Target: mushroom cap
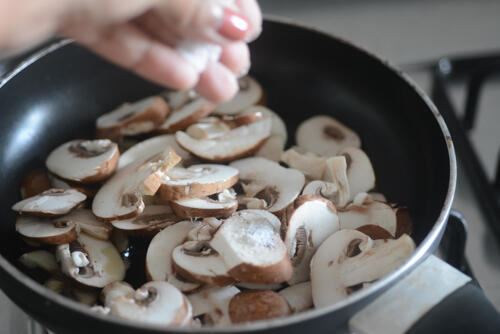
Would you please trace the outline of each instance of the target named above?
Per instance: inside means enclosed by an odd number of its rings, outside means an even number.
[[[188,296],[189,301],[193,307],[193,316],[197,317],[205,314],[204,319],[208,316],[211,324],[218,325],[228,325],[232,323],[229,317],[229,303],[232,297],[239,293],[239,289],[233,286],[227,286],[225,287],[205,287],[198,291]]]
[[[46,165],[49,171],[61,178],[75,182],[84,183],[93,183],[101,181],[109,177],[115,170],[118,164],[119,154],[118,145],[107,139],[89,140],[73,140],[61,145],[52,151],[46,160]]]
[[[314,195],[301,195],[287,208],[285,216],[286,218],[283,232],[285,244],[293,266],[293,277],[287,282],[291,285],[309,280],[310,269],[309,266],[312,258],[316,250],[327,237],[339,230],[339,219],[335,207],[333,203],[321,197]]]
[[[91,210],[78,208],[68,214],[64,216],[55,219],[54,222],[61,222],[68,221],[76,224],[82,232],[84,232],[89,235],[98,239],[105,240],[109,240],[113,229],[113,226],[108,223],[100,221],[95,217]]]
[[[26,214],[50,217],[56,217],[64,215],[68,213],[85,201],[87,197],[86,195],[75,189],[65,189],[67,190],[52,188],[32,197],[27,198],[13,205],[12,209],[22,214]]]
[[[155,194],[159,187],[166,171],[177,164],[181,159],[172,149],[168,149],[163,152],[142,160],[135,161],[118,170],[99,190],[94,199],[92,205],[92,211],[99,219],[106,220],[121,220],[134,217],[141,213],[144,209],[144,203],[142,199],[142,195],[151,195]]]
[[[293,147],[285,151],[281,156],[281,161],[285,162],[289,167],[294,168],[302,172],[307,177],[314,180],[317,180],[322,178],[326,168],[326,163],[327,157],[319,156],[313,153],[304,153],[299,151],[301,150],[297,147]]]
[[[179,290],[167,282],[153,281],[145,284],[135,292],[132,297],[126,296],[120,296],[116,297],[110,309],[112,314],[127,319],[140,322],[144,322],[161,326],[182,325],[185,320],[186,316],[191,316],[188,311],[191,307],[189,302]]]
[[[345,207],[349,201],[351,197],[351,192],[347,175],[347,159],[343,156],[336,156],[327,159],[325,172],[323,176],[323,180],[332,183],[337,187],[337,191],[333,201],[335,205],[339,208]]]
[[[61,269],[65,274],[81,284],[88,286],[101,288],[114,281],[120,281],[124,279],[126,270],[125,265],[120,255],[117,250],[111,242],[97,239],[82,233],[78,237],[75,243],[59,245],[56,250],[56,256],[61,264]],[[87,266],[77,266],[72,258],[72,254],[77,251],[84,253],[89,263]]]
[[[21,195],[23,199],[37,195],[51,188],[51,184],[47,174],[46,170],[41,168],[33,170],[26,174],[21,183],[21,187],[20,189]]]
[[[234,185],[238,180],[238,170],[228,166],[213,164],[201,164],[191,166],[187,168],[174,168],[167,173],[167,177],[163,179],[163,183],[160,189],[160,195],[162,199],[167,200],[175,201],[192,198],[199,198],[222,192],[226,189]]]
[[[164,122],[157,130],[161,133],[174,133],[177,131],[183,130],[195,123],[212,112],[215,106],[208,101],[200,97],[188,98],[181,103],[179,103],[181,99],[185,97],[187,93],[185,92],[174,92],[179,96],[172,96],[171,99],[176,100],[175,108]]]
[[[201,284],[188,282],[179,279],[173,270],[172,255],[174,248],[183,243],[191,230],[200,224],[194,221],[186,220],[170,225],[154,236],[149,245],[146,256],[146,273],[149,281],[167,281],[183,292],[191,292],[199,288]]]
[[[279,292],[280,295],[285,298],[289,305],[292,313],[304,311],[313,307],[312,292],[311,281],[307,281],[293,285],[292,285],[284,289]]]
[[[342,155],[346,157],[347,168],[346,172],[349,184],[350,192],[350,200],[353,200],[358,193],[367,192],[375,187],[376,177],[370,159],[363,150],[355,147],[346,147],[339,152],[339,155]]]
[[[235,213],[224,221],[212,238],[210,244],[222,257],[230,275],[239,281],[260,284],[267,284],[280,283],[290,279],[292,272],[292,266],[285,246],[279,235],[280,221],[268,212],[261,210],[243,210]]]
[[[131,219],[123,220],[111,221],[112,226],[120,230],[130,233],[148,234],[155,233],[180,220],[173,212],[169,206],[165,205],[151,205],[145,207],[144,211],[136,217]]]
[[[232,115],[237,114],[243,110],[253,105],[261,103],[263,99],[263,92],[262,88],[258,82],[250,76],[246,75],[248,76],[243,77],[238,80],[240,88],[238,92],[230,101],[217,105],[214,112],[219,115]]]
[[[96,121],[97,137],[102,138],[109,138],[114,139],[123,136],[132,136],[150,132],[160,126],[164,121],[169,112],[169,106],[161,97],[155,96],[151,96],[132,103],[127,103],[122,105],[116,109],[99,117]]]
[[[338,154],[345,147],[361,147],[361,141],[358,135],[352,130],[332,117],[324,115],[320,115],[318,116],[314,116],[303,122],[298,128],[296,134],[296,141],[297,145],[309,151],[325,156],[333,156]]]
[[[204,160],[221,162],[226,161],[231,161],[249,155],[254,152],[270,137],[270,133],[272,122],[271,118],[264,118],[249,124],[238,127],[226,132],[222,135],[212,139],[197,139],[190,136],[184,132],[180,131],[176,133],[176,139],[179,145],[196,156]]]
[[[267,210],[274,213],[278,213],[289,205],[300,194],[305,182],[305,177],[300,171],[293,169],[283,167],[273,161],[264,158],[254,157],[231,162],[230,166],[238,169],[240,175],[240,179],[243,184],[253,184],[261,190],[255,194],[250,194],[250,197],[257,197],[266,200],[267,206]]]
[[[210,197],[197,198],[171,202],[170,205],[177,216],[184,218],[196,218],[219,217],[229,216],[237,210],[238,206],[238,202],[235,197],[230,195],[228,189],[218,194],[217,199],[213,199]]]
[[[46,218],[30,216],[19,216],[16,221],[16,231],[23,236],[35,241],[55,245],[61,245],[76,240],[77,236],[77,226],[74,222],[57,223]]]
[[[412,239],[406,235],[394,240],[378,240],[374,241],[361,232],[354,230],[340,230],[326,239],[316,252],[311,262],[311,280],[313,301],[316,308],[334,304],[346,298],[351,293],[365,284],[381,278],[393,271],[406,261],[414,251],[415,246]]]
[[[397,210],[390,206],[389,204],[376,201],[373,201],[368,204],[358,205],[351,204],[338,212],[341,229],[357,229],[363,226],[370,225],[375,225],[384,229],[394,237],[396,237],[396,235],[398,224]]]
[[[282,317],[290,314],[291,312],[290,308],[286,300],[279,294],[273,291],[267,290],[258,290],[254,291],[248,290],[239,293],[232,298],[229,304],[229,313],[232,323],[241,323]]]

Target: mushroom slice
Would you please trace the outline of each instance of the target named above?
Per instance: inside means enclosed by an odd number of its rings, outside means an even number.
[[[312,117],[302,123],[297,130],[296,135],[296,141],[297,145],[309,151],[325,156],[335,156],[345,147],[361,147],[361,141],[358,135],[352,130],[332,117],[324,115]]]
[[[37,242],[55,245],[65,244],[76,240],[77,236],[77,226],[74,222],[68,221],[58,222],[45,218],[26,216],[19,216],[16,221],[16,231],[23,236]]]
[[[329,237],[318,249],[311,262],[311,273],[312,295],[315,307],[322,307],[334,304],[348,297],[349,294],[362,288],[364,284],[382,278],[403,264],[411,255],[414,251],[415,246],[413,240],[405,234],[396,240],[378,240],[374,241],[361,232],[354,230],[341,230]]]
[[[82,233],[78,237],[76,241],[66,244],[58,246],[56,250],[56,256],[61,265],[63,273],[80,283],[87,286],[101,288],[112,282],[122,280],[125,276],[125,265],[119,253],[111,242],[97,239]]]
[[[300,171],[293,169],[283,167],[273,161],[264,158],[257,157],[242,159],[231,163],[230,166],[238,169],[242,186],[245,192],[247,197],[255,197],[266,201],[266,209],[271,212],[279,215],[282,210],[295,200],[300,193],[305,183],[305,177]]]
[[[291,260],[293,268],[293,277],[287,281],[291,285],[309,280],[310,269],[309,266],[311,259],[317,249],[325,239],[335,232],[339,230],[339,220],[335,206],[329,201],[321,197],[314,195],[301,195],[288,207],[285,214],[286,220],[283,231],[284,242]]]
[[[229,314],[232,323],[241,323],[276,318],[289,315],[291,311],[287,301],[278,293],[268,290],[262,290],[250,291],[242,291],[231,299],[229,305]]]
[[[100,186],[100,183],[94,184],[79,184],[72,182],[60,179],[60,178],[54,175],[49,173],[48,176],[52,188],[62,189],[66,190],[67,189],[75,189],[79,191],[87,196],[87,198],[93,198],[97,192]]]
[[[323,180],[334,184],[337,188],[336,200],[333,202],[336,206],[341,208],[345,206],[349,201],[351,197],[351,193],[349,184],[347,176],[347,162],[345,156],[337,156],[326,159],[326,168]]]
[[[53,221],[59,224],[66,222],[71,222],[76,224],[82,232],[84,232],[93,237],[103,240],[109,240],[113,229],[113,226],[108,223],[104,222],[98,220],[90,210],[86,209],[76,209],[67,215],[58,218]]]
[[[142,234],[153,234],[180,220],[173,212],[169,206],[163,205],[153,205],[149,206],[146,206],[143,212],[138,216],[132,219],[115,221],[111,221],[112,226],[118,229],[129,233]]]
[[[267,117],[253,123],[235,128],[213,139],[197,139],[190,136],[187,133],[180,131],[176,133],[176,139],[179,145],[197,157],[210,161],[218,161],[216,162],[231,161],[252,154],[269,138],[271,129],[272,121]]]
[[[387,202],[387,199],[385,195],[381,193],[375,192],[369,192],[368,195],[374,200],[382,202]]]
[[[114,303],[116,297],[124,296],[129,298],[133,298],[135,291],[132,286],[128,283],[124,281],[116,281],[108,284],[102,289],[99,297],[105,307],[110,308]]]
[[[131,103],[126,103],[114,110],[99,117],[96,122],[97,132],[97,137],[102,138],[119,139],[123,136],[132,136],[150,132],[160,126],[164,121],[169,112],[169,106],[161,97],[153,96]]]
[[[64,215],[68,213],[79,205],[84,202],[87,197],[86,195],[75,189],[67,189],[67,190],[52,188],[32,197],[27,198],[13,205],[12,209],[22,214],[26,214],[50,217],[56,217]]]
[[[160,186],[163,178],[167,170],[176,165],[180,160],[180,158],[173,149],[169,148],[163,152],[152,156],[148,158],[139,160],[129,164],[121,169],[102,186],[94,198],[92,206],[92,211],[99,219],[106,220],[119,220],[128,219],[136,216],[141,213],[144,209],[143,195],[154,195]]]
[[[131,296],[128,295],[115,297],[110,309],[110,313],[119,317],[135,321],[163,326],[182,325],[186,318],[192,316],[192,312],[189,314],[192,309],[189,302],[179,290],[172,285],[166,282],[155,281],[146,283]]]
[[[181,245],[186,239],[190,231],[200,224],[189,220],[179,222],[169,226],[154,236],[149,245],[146,256],[146,274],[149,281],[166,281],[178,288],[182,292],[187,293],[191,292],[199,288],[201,284],[188,282],[179,278],[174,271],[172,261],[171,255],[175,247]]]
[[[202,164],[191,166],[187,168],[174,168],[167,172],[160,190],[160,197],[165,200],[175,201],[193,198],[200,198],[221,192],[233,186],[238,180],[238,170],[228,166],[213,164]]]
[[[52,151],[46,160],[46,165],[49,171],[54,174],[63,179],[81,183],[93,183],[101,181],[108,178],[115,170],[118,164],[119,154],[118,145],[107,139],[102,139],[98,140],[74,140],[61,145]]]
[[[215,106],[208,101],[198,96],[193,91],[183,91],[179,92],[173,92],[167,95],[167,101],[171,101],[173,110],[169,116],[158,129],[159,132],[164,133],[174,133],[178,131],[186,129],[190,125],[195,123],[212,112]]]
[[[25,267],[33,269],[35,268],[39,268],[53,275],[59,274],[59,267],[56,261],[54,254],[48,251],[44,250],[36,250],[31,252],[25,253],[18,259]]]
[[[304,188],[302,192],[303,195],[309,194],[313,195],[317,195],[329,200],[334,203],[338,202],[338,186],[334,183],[317,180],[308,183]]]
[[[271,118],[272,122],[271,135],[267,141],[256,151],[255,156],[260,157],[266,158],[274,161],[279,162],[288,138],[286,126],[284,122],[278,114],[271,110],[265,107],[261,106],[253,106],[245,110],[248,112],[258,112],[262,114],[264,118]]]
[[[179,201],[174,201],[170,203],[171,206],[176,215],[182,218],[194,218],[217,217],[229,216],[237,210],[238,206],[238,202],[236,199],[236,195],[232,189],[227,189],[217,195],[215,199],[209,197],[190,199]]]
[[[21,196],[23,199],[37,195],[51,188],[50,180],[49,179],[47,173],[44,169],[36,169],[29,172],[23,179],[21,183],[21,189],[20,187]]]
[[[232,323],[229,317],[229,303],[232,297],[239,293],[239,289],[233,286],[227,286],[225,287],[206,287],[195,293],[189,295],[188,298],[193,308],[193,316],[196,317],[203,316],[204,324],[219,325],[228,325]]]
[[[311,282],[307,281],[290,286],[284,289],[279,292],[280,295],[285,298],[289,305],[292,313],[304,311],[313,307],[312,293]]]
[[[191,154],[178,146],[174,135],[161,135],[140,142],[130,148],[121,155],[118,164],[118,170],[133,162],[144,160],[152,156],[163,152],[170,147],[174,149],[176,153],[180,156],[183,162],[186,160],[191,160],[192,158]]]
[[[222,104],[217,105],[214,112],[219,115],[232,115],[237,114],[243,110],[253,105],[260,104],[263,100],[263,91],[261,86],[256,80],[249,76],[245,76],[238,80],[239,86],[239,91],[234,98],[229,101]]]
[[[278,219],[268,212],[261,210],[243,210],[235,213],[223,222],[209,243],[222,257],[228,269],[228,273],[237,280],[245,283],[268,284],[281,283],[291,278],[293,269],[285,245],[281,239],[279,233],[280,223]]]
[[[249,108],[236,115],[230,115],[222,116],[221,119],[222,121],[230,126],[231,129],[236,127],[250,124],[263,118],[264,116],[261,111],[252,109],[253,108]]]
[[[345,155],[347,167],[346,172],[350,190],[350,201],[359,193],[369,191],[375,187],[375,174],[370,159],[363,150],[355,147],[348,147],[341,150],[338,155]]]
[[[294,168],[304,173],[305,176],[313,180],[317,180],[322,178],[326,168],[326,157],[319,156],[314,153],[309,152],[305,152],[298,147],[293,147],[285,151],[281,156],[281,161],[285,162],[289,167]]]

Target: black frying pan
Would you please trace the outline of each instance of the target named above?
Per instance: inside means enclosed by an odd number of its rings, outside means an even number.
[[[294,25],[266,20],[263,35],[251,45],[253,64],[251,73],[265,88],[268,106],[279,113],[287,123],[289,133],[293,134],[300,122],[314,114],[329,114],[353,128],[362,138],[363,148],[371,158],[376,172],[378,189],[391,200],[410,207],[415,229],[413,236],[419,247],[411,259],[400,269],[333,308],[308,312],[290,318],[254,324],[229,330],[233,332],[244,329],[294,333],[330,331],[406,274],[435,250],[441,237],[455,188],[456,164],[451,140],[441,117],[433,105],[405,76],[374,56],[339,39]],[[26,312],[57,331],[76,333],[102,332],[137,333],[158,333],[157,329],[93,314],[81,305],[48,291],[21,271],[17,261],[23,249],[14,231],[15,215],[9,207],[19,199],[19,184],[24,174],[36,167],[43,166],[45,158],[54,147],[70,139],[93,136],[95,118],[125,101],[132,101],[158,92],[162,89],[104,61],[74,43],[57,48],[22,69],[19,73],[0,82],[0,162],[1,212],[4,221],[0,226],[0,284],[5,293]]]

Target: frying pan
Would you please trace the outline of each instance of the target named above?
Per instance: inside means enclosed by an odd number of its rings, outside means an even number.
[[[413,237],[419,247],[412,257],[399,269],[365,289],[332,307],[306,312],[288,318],[250,324],[214,332],[262,331],[268,333],[301,333],[305,331],[326,332],[344,323],[353,314],[406,275],[436,249],[445,227],[455,188],[456,164],[452,141],[442,118],[430,100],[405,75],[370,53],[338,38],[293,24],[266,19],[262,36],[251,45],[253,64],[251,74],[264,86],[268,106],[280,114],[287,124],[289,133],[293,134],[302,121],[315,114],[328,114],[345,123],[360,135],[364,149],[371,158],[377,177],[377,187],[389,200],[408,206],[414,223]],[[19,185],[24,173],[44,165],[45,158],[53,148],[70,139],[93,137],[95,118],[125,101],[132,101],[164,90],[101,59],[76,44],[63,41],[52,45],[27,60],[0,81],[0,188],[0,212],[3,218],[0,228],[0,286],[7,295],[28,314],[58,333],[117,332],[121,333],[204,332],[215,330],[171,329],[167,330],[95,314],[82,305],[49,291],[24,272],[17,261],[24,247],[14,232],[15,215],[9,207],[19,199]]]

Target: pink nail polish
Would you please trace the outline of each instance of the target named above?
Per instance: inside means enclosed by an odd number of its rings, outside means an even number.
[[[218,30],[219,34],[227,39],[236,41],[244,39],[249,29],[249,24],[247,20],[242,16],[236,12],[228,8],[225,8],[221,24]]]

